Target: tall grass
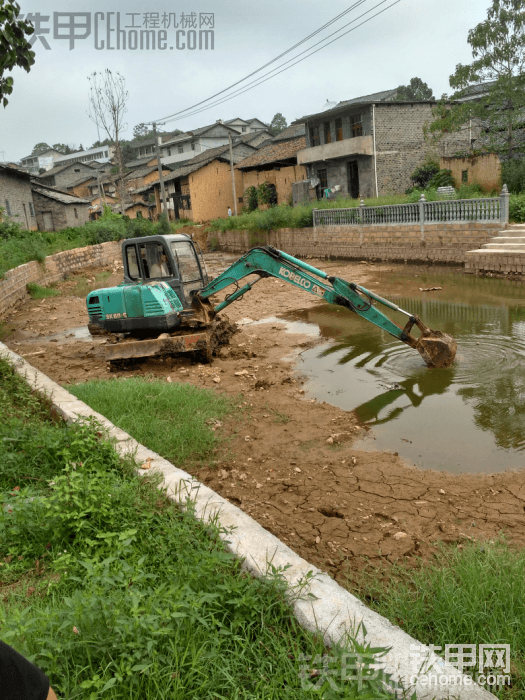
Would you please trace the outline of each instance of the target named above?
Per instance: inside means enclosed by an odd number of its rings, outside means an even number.
[[[493,542],[465,543],[462,548],[442,546],[435,560],[415,570],[400,567],[391,571],[391,585],[372,584],[372,577],[367,577],[366,592],[375,603],[375,608],[393,622],[401,624],[406,632],[422,642],[439,646],[444,651],[446,645],[469,644],[510,644],[511,654],[512,688],[501,689],[496,693],[498,697],[510,700],[525,697],[525,568],[525,551],[516,551],[508,547],[504,540]]]
[[[185,512],[165,498],[152,477],[136,478],[131,461],[122,462],[96,426],[67,425],[48,419],[48,410],[4,360],[0,362],[0,637],[39,666],[47,674],[58,697],[73,700],[119,700],[130,697],[145,700],[196,700],[226,698],[249,700],[297,700],[313,695],[317,697],[386,700],[391,697],[369,671],[376,654],[356,644],[345,665],[364,661],[362,686],[352,679],[342,680],[342,650],[330,649],[330,681],[338,681],[335,692],[323,676],[323,637],[305,632],[296,621],[286,600],[279,570],[270,581],[254,579],[242,572],[241,563],[224,549],[216,522],[206,526],[193,519],[190,501]],[[306,692],[302,683],[312,686],[308,671],[301,679],[300,669],[318,669],[323,690]]]
[[[217,444],[217,434],[211,430],[210,424],[232,410],[232,401],[212,391],[200,389],[189,384],[171,383],[159,379],[136,377],[125,379],[95,380],[69,387],[70,392],[151,449],[161,454],[167,459],[177,464],[183,464],[191,460],[204,460],[210,457]]]

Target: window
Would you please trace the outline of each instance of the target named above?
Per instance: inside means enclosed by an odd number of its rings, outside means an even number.
[[[81,172],[81,170],[76,168],[75,167],[74,172],[79,173]]]
[[[178,148],[178,152],[179,154],[184,152],[184,148],[183,146],[179,146]]]
[[[246,132],[246,127],[242,127],[242,132]]]
[[[6,208],[6,212],[7,216],[12,216],[12,211],[11,206],[9,200],[6,199],[5,202]]]
[[[319,146],[320,144],[320,139],[319,126],[317,126],[310,129],[310,137],[311,145],[312,147]]]
[[[171,266],[163,246],[158,243],[147,243],[139,246],[140,253],[142,260],[142,264],[146,278],[163,278],[172,276]]]
[[[168,149],[167,151],[167,155],[170,156],[171,156],[171,149]]]
[[[468,169],[462,171],[462,182],[464,183],[468,183]]]
[[[195,150],[195,145],[193,142],[191,145],[191,150],[195,151],[193,150]]]
[[[171,243],[171,250],[177,261],[180,278],[184,284],[201,280],[201,273],[194,249],[190,242],[176,241]]]
[[[143,216],[142,211],[138,210],[137,210],[136,214],[136,218],[143,218]]]
[[[335,120],[336,140],[336,141],[340,141],[343,140],[342,118],[339,118]]]
[[[74,214],[76,219],[78,219],[78,211],[76,207],[74,209]]]
[[[332,139],[331,138],[330,122],[325,122],[324,125],[324,138],[325,144],[331,143]]]
[[[33,207],[33,202],[29,202],[29,210],[32,217],[36,216],[35,215],[34,206]]]
[[[351,137],[356,137],[361,136],[363,132],[362,129],[362,121],[361,114],[357,114],[359,115],[354,115],[350,116],[350,121]]]

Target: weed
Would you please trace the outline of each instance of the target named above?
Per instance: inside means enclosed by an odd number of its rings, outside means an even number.
[[[404,631],[425,643],[439,646],[463,644],[510,644],[512,686],[492,691],[500,698],[511,699],[523,697],[525,692],[525,630],[520,621],[525,607],[525,552],[512,550],[502,538],[492,542],[469,542],[462,544],[462,549],[441,544],[434,562],[423,563],[416,569],[399,565],[391,569],[390,584],[381,584],[378,577],[367,577],[366,593],[378,611],[394,622],[402,621]]]
[[[60,295],[59,291],[50,287],[43,287],[35,283],[28,283],[26,286],[28,292],[33,299],[42,299],[46,298]]]

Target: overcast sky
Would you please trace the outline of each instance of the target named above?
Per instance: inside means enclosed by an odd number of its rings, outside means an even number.
[[[75,2],[74,11],[90,14],[92,35],[75,41],[73,50],[68,39],[54,38],[53,25],[54,13],[71,11],[70,0],[18,0],[23,14],[39,12],[50,19],[41,28],[51,30],[42,36],[50,48],[46,49],[39,38],[35,44],[36,61],[29,74],[20,69],[13,70],[14,90],[6,109],[0,108],[0,161],[16,161],[30,153],[37,142],[61,143],[88,148],[98,139],[97,129],[88,116],[89,74],[108,68],[123,74],[129,92],[126,139],[131,137],[134,124],[160,119],[198,103],[255,71],[350,7],[357,0],[257,0],[153,0],[147,3],[88,0]],[[473,59],[467,41],[468,30],[485,19],[490,0],[399,0],[396,4],[326,48],[265,83],[208,110],[167,124],[165,130],[194,128],[240,116],[269,122],[277,111],[289,121],[319,111],[326,100],[338,101],[407,84],[416,75],[428,84],[437,96],[450,91],[448,78],[458,63],[469,63]],[[176,48],[176,32],[192,28],[181,25],[182,13],[189,17],[194,11],[198,26],[201,13],[214,14],[214,50]],[[158,13],[162,31],[162,13],[171,14],[166,32],[166,49],[130,50],[128,42],[134,40],[132,25],[144,29],[145,13]],[[259,75],[282,63],[369,10],[373,10],[342,31],[348,30],[396,1],[387,0],[374,9],[382,0],[366,0],[357,8]],[[128,44],[125,50],[107,49],[108,12],[119,13]],[[105,13],[98,16],[98,50],[94,35],[95,13]],[[192,39],[179,33],[179,46]],[[110,17],[110,27],[116,26],[116,14]],[[179,28],[173,27],[173,13]]]

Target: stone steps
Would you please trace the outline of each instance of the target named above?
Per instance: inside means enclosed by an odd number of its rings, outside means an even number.
[[[471,273],[479,273],[505,275],[513,274],[525,275],[525,224],[511,224],[506,229],[499,232],[497,236],[493,237],[479,249],[470,251],[465,254],[465,271]]]

